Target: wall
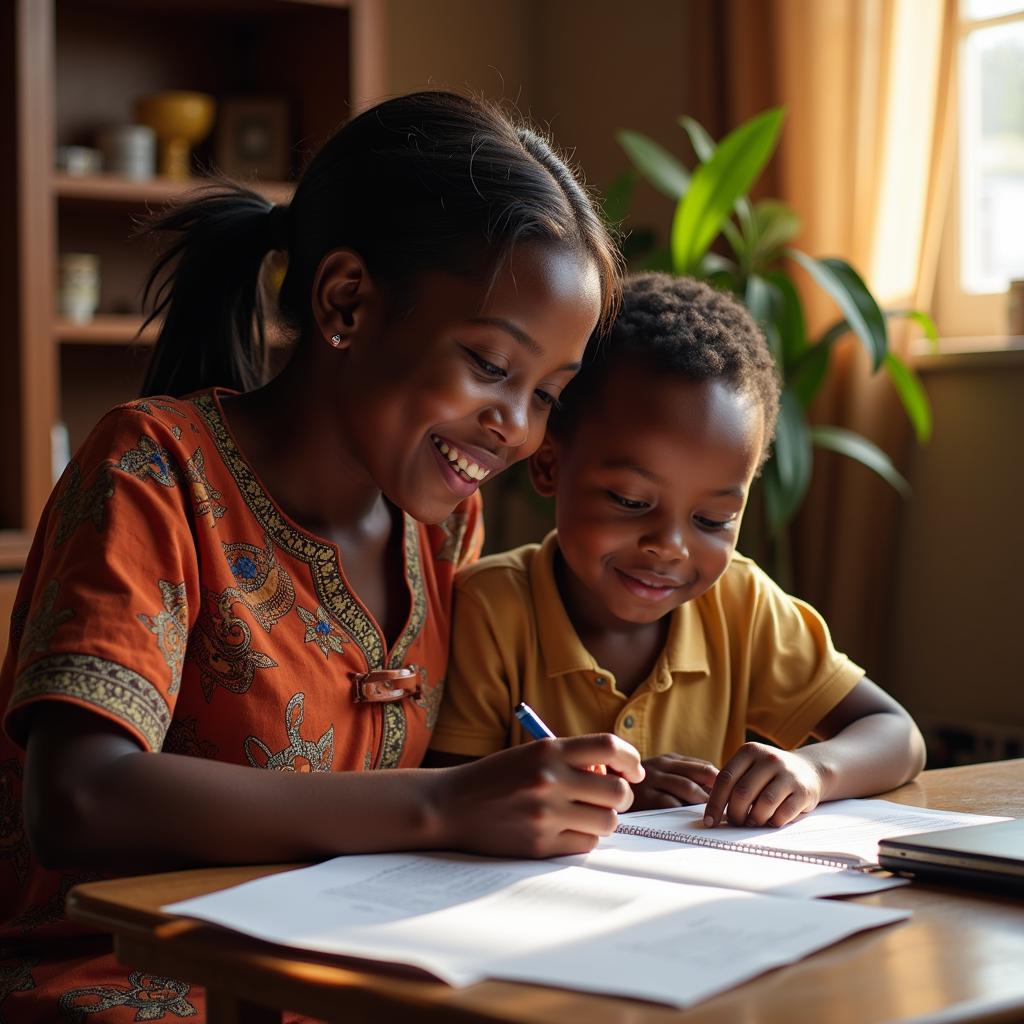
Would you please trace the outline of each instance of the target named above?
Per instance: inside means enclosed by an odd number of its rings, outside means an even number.
[[[675,0],[646,0],[641,4],[624,4],[616,0],[433,0],[388,0],[387,92],[391,94],[432,86],[469,89],[494,99],[511,101],[535,123],[549,128],[556,144],[584,168],[589,184],[600,192],[629,165],[613,136],[616,129],[631,128],[647,133],[681,156],[689,156],[677,117],[694,111],[695,99],[688,59],[692,6]],[[668,228],[672,204],[643,185],[636,191],[636,221]]]
[[[894,584],[892,629],[886,678],[879,680],[921,720],[943,759],[967,761],[993,756],[1024,756],[1024,668],[1018,643],[1024,629],[1021,589],[1024,584],[1024,535],[1018,526],[1024,501],[1024,465],[1018,441],[1024,436],[1024,350],[928,357],[920,365],[936,422],[932,443],[915,448],[909,474],[915,495],[905,507]]]

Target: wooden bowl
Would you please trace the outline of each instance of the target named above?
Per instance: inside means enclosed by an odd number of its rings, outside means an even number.
[[[181,181],[190,177],[189,159],[191,147],[208,135],[214,123],[215,105],[213,97],[205,93],[185,91],[166,91],[146,97],[137,103],[136,113],[138,120],[152,128],[156,134],[161,147],[160,174]]]

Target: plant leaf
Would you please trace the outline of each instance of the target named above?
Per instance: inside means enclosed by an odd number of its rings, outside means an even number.
[[[687,191],[690,181],[689,172],[674,156],[653,140],[638,132],[624,130],[617,133],[616,138],[637,169],[650,184],[670,199],[677,200]]]
[[[803,408],[808,410],[819,393],[827,375],[831,352],[832,341],[822,340],[808,347],[792,369],[787,380],[787,387],[791,388]]]
[[[873,371],[880,367],[888,348],[888,338],[886,320],[874,297],[855,270],[845,261],[837,258],[815,259],[798,250],[790,248],[786,250],[787,254],[804,267],[817,284],[830,294],[841,310],[850,327],[861,341],[871,358]]]
[[[803,354],[808,346],[806,326],[801,299],[790,276],[782,271],[772,271],[763,276],[776,287],[780,300],[776,319],[781,340],[783,360],[780,366],[780,373],[784,376]]]
[[[716,149],[716,144],[709,134],[697,120],[689,116],[681,116],[678,121],[681,127],[686,131],[698,160],[702,163],[709,162]]]
[[[939,339],[937,327],[932,317],[925,311],[910,309],[885,310],[885,315],[891,318],[904,317],[913,321],[921,328],[932,352],[937,352],[939,348]]]
[[[756,221],[751,203],[745,195],[741,195],[735,202],[734,207],[739,218],[741,231],[737,230],[727,218],[723,223],[722,228],[735,254],[742,258],[751,252],[756,244],[758,234]],[[716,144],[709,134],[697,120],[689,116],[681,116],[678,121],[688,135],[695,154],[701,164],[709,162],[717,149]]]
[[[787,204],[779,200],[769,199],[757,202],[753,208],[757,229],[757,258],[766,261],[772,258],[780,248],[791,240],[800,230],[801,222],[798,214]]]
[[[811,436],[803,409],[790,389],[784,389],[781,396],[780,409],[771,461],[775,480],[765,489],[766,509],[773,531],[778,531],[791,519],[802,502],[810,482],[812,465]]]
[[[810,428],[811,439],[816,446],[842,454],[859,462],[879,475],[905,498],[909,497],[911,493],[910,485],[894,466],[888,455],[872,442],[855,432],[835,426],[822,425]]]
[[[888,352],[883,364],[888,372],[915,432],[918,442],[925,443],[931,438],[932,420],[930,403],[919,377],[901,360],[894,353]]]
[[[775,108],[758,115],[737,128],[723,139],[708,162],[700,165],[691,177],[689,189],[677,206],[672,226],[671,241],[674,267],[677,273],[692,273],[720,230],[723,222],[739,197],[745,195],[775,150],[784,111]]]
[[[605,221],[615,228],[627,217],[638,176],[636,170],[626,170],[614,179],[606,191],[602,205],[602,211]]]
[[[779,294],[773,285],[765,278],[756,274],[751,274],[747,279],[744,302],[749,312],[759,327],[763,328],[776,320],[775,312],[781,300]]]

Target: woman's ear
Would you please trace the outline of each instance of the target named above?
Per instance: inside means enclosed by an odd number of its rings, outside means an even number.
[[[559,445],[556,439],[548,431],[537,451],[529,458],[528,467],[531,483],[538,494],[544,497],[552,497],[556,494],[558,474]]]
[[[321,261],[314,279],[311,299],[314,319],[322,337],[335,348],[347,348],[351,343],[354,334],[364,327],[376,294],[376,289],[364,262],[358,253],[350,249],[338,249],[327,253]]]

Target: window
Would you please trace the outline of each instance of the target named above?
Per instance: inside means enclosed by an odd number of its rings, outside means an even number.
[[[959,274],[961,291],[968,294],[1004,293],[1012,279],[1024,278],[1024,0],[961,0],[960,104],[959,109]]]
[[[1024,278],[1024,0],[959,0],[957,74],[955,111],[958,158],[954,164],[930,310],[944,339],[958,339],[957,344],[983,349],[1002,348],[1009,333],[1020,334],[1019,322],[1010,325],[1009,281]]]

